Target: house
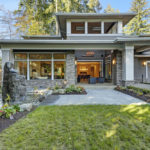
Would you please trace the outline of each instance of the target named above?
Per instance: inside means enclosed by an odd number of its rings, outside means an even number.
[[[150,36],[146,35],[136,36],[128,36],[123,34],[123,28],[130,20],[137,15],[133,13],[114,13],[110,14],[104,13],[100,14],[94,13],[57,13],[56,16],[59,28],[59,35],[53,36],[23,36],[24,39],[20,40],[0,40],[0,47],[2,51],[2,66],[4,66],[5,62],[9,61],[13,62],[15,67],[21,75],[25,75],[28,84],[34,86],[41,85],[39,86],[53,85],[57,83],[67,82],[69,84],[75,84],[78,82],[88,83],[89,79],[99,79],[96,81],[100,81],[111,82],[116,85],[129,85],[135,82],[150,82]]]

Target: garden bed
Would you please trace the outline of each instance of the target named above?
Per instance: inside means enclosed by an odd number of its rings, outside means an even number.
[[[142,100],[148,103],[150,103],[150,90],[146,89],[139,88],[132,86],[122,87],[118,86],[114,89],[116,90],[123,93],[134,97]]]
[[[34,107],[30,110],[32,111],[28,111],[18,112],[12,116],[15,117],[13,119],[5,118],[0,118],[0,132],[1,132],[5,129],[9,127],[9,126],[13,124],[18,120],[25,117],[28,113],[32,112],[36,107]]]
[[[88,93],[85,91],[83,91],[79,93],[78,92],[66,93],[54,93],[51,95],[86,95]]]
[[[84,88],[80,86],[70,85],[70,86],[64,89],[61,88],[57,86],[53,89],[52,95],[86,95],[87,93]]]

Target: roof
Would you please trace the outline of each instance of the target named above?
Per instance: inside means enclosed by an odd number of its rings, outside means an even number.
[[[108,40],[107,38],[103,38],[99,40],[59,40],[55,39],[51,40],[39,39],[20,39],[22,40],[18,39],[6,39],[0,40],[0,44],[13,44],[17,43],[20,44],[18,43],[25,44],[37,44],[35,43],[42,44],[70,44],[79,43],[83,44],[90,43],[116,43],[133,42],[146,41],[150,41],[150,37],[146,37],[134,36],[121,36],[123,37],[118,37],[111,39]]]
[[[61,31],[61,33],[64,37],[66,33],[66,19],[121,19],[123,21],[123,25],[126,25],[130,20],[136,16],[136,13],[56,13],[57,20]]]

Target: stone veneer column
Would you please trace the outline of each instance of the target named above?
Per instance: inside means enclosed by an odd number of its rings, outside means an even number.
[[[117,85],[121,85],[122,77],[122,52],[117,50],[115,52],[114,50],[113,57],[113,58],[116,62],[116,64],[112,64],[112,79],[114,84]]]
[[[121,51],[117,51],[116,58],[116,85],[120,85],[122,80],[122,52]]]
[[[75,84],[76,82],[76,78],[75,63],[75,53],[73,52],[69,52],[68,54],[67,52],[66,61],[66,80],[68,81],[68,85]]]
[[[131,44],[125,44],[125,48],[122,54],[122,71],[123,69],[122,76],[122,82],[123,86],[125,86],[132,85],[134,82],[134,46]]]

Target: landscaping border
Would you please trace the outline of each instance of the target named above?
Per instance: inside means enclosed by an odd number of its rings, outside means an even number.
[[[20,119],[26,117],[26,115],[35,110],[37,107],[34,107],[30,110],[32,111],[28,111],[18,112],[14,115],[13,114],[14,119],[0,118],[0,133],[5,129],[9,127],[9,126],[13,124]]]
[[[139,95],[135,93],[130,91],[127,89],[120,89],[117,87],[116,86],[115,90],[120,92],[131,96],[142,100],[148,103],[150,103],[150,97],[148,97],[144,95]]]

